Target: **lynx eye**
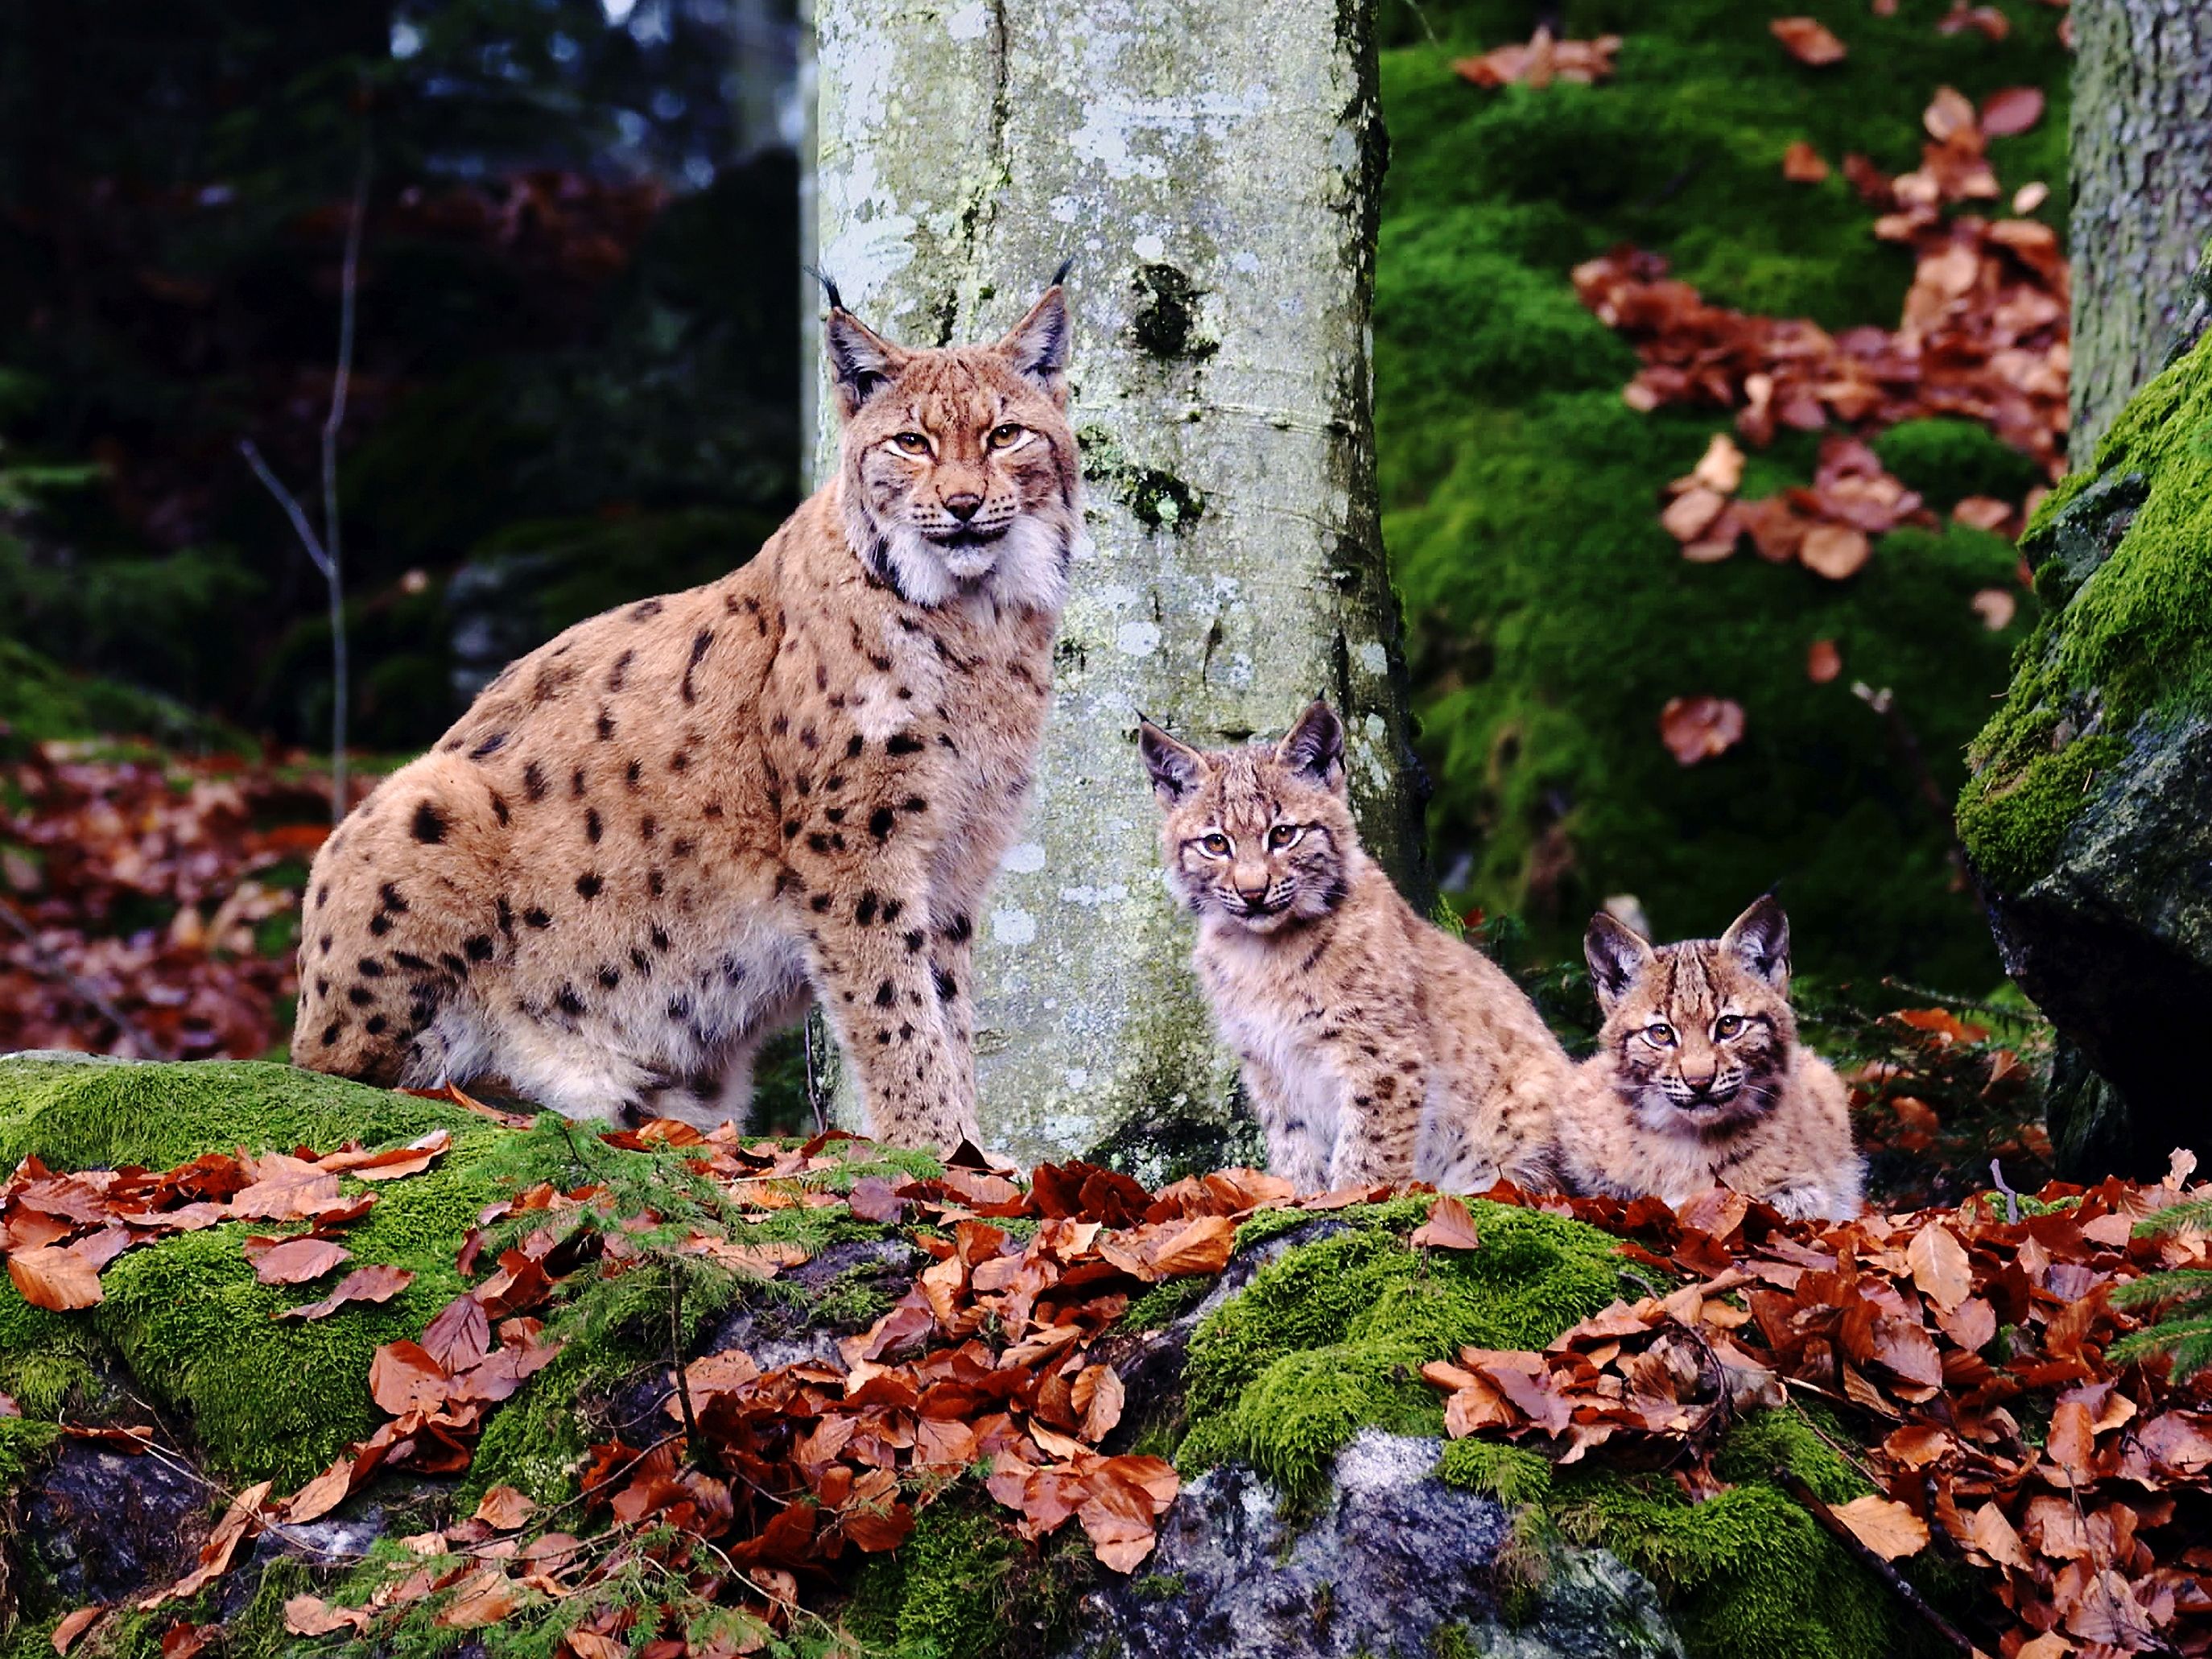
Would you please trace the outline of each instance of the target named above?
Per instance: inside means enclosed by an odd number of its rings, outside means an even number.
[[[1272,850],[1280,850],[1291,847],[1299,837],[1302,827],[1288,823],[1276,823],[1268,830],[1267,845]]]
[[[1662,1048],[1672,1046],[1675,1040],[1675,1034],[1672,1027],[1665,1022],[1654,1022],[1644,1028],[1643,1037],[1655,1047]]]
[[[1743,1028],[1744,1021],[1741,1016],[1731,1013],[1722,1016],[1717,1020],[1714,1030],[1716,1036],[1722,1039],[1732,1038],[1739,1034]]]
[[[929,442],[925,434],[915,431],[905,431],[895,434],[890,442],[902,453],[912,456],[927,455],[930,449]]]
[[[988,436],[989,446],[994,449],[1004,449],[1011,447],[1026,435],[1026,428],[1016,423],[1002,423],[993,428]]]
[[[1205,835],[1200,843],[1206,852],[1217,856],[1225,856],[1231,848],[1228,836],[1218,832]]]

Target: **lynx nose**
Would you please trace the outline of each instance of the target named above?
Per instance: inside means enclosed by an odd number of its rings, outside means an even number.
[[[1249,906],[1257,907],[1266,899],[1272,884],[1265,871],[1255,876],[1235,875],[1232,879],[1239,897]]]
[[[971,492],[959,492],[942,497],[943,505],[956,519],[963,523],[972,520],[982,503],[981,495]]]

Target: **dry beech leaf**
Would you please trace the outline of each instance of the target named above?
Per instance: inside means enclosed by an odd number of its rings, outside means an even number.
[[[1808,649],[1806,662],[1807,677],[1811,683],[1820,684],[1831,683],[1838,678],[1842,668],[1840,651],[1833,641],[1823,639],[1813,641]]]
[[[2017,610],[2017,600],[2012,592],[2005,588],[1991,587],[1979,590],[1972,597],[1972,607],[1989,631],[2001,631],[2013,622]]]
[[[1672,697],[1662,708],[1657,722],[1662,740],[1680,765],[1687,767],[1725,753],[1742,739],[1746,730],[1745,712],[1734,700],[1708,696]]]
[[[253,1261],[258,1280],[264,1285],[298,1285],[319,1278],[349,1259],[349,1252],[331,1240],[309,1237],[289,1239],[257,1252],[249,1248],[248,1259]]]
[[[1725,498],[1716,490],[1695,486],[1674,499],[1661,514],[1662,526],[1680,543],[1694,542],[1710,527],[1727,505]]]
[[[1732,495],[1740,486],[1746,461],[1744,452],[1726,432],[1714,434],[1691,476],[1697,484],[1724,495]]]
[[[373,1357],[368,1382],[372,1396],[380,1407],[397,1418],[413,1411],[434,1409],[446,1400],[452,1381],[422,1346],[411,1341],[400,1341],[379,1347]]]
[[[433,1620],[440,1627],[455,1629],[479,1628],[502,1622],[521,1604],[520,1590],[501,1568],[493,1567],[479,1572],[462,1583],[453,1601]]]
[[[1905,1250],[1914,1284],[1938,1310],[1947,1312],[1960,1306],[1973,1291],[1973,1277],[1968,1253],[1952,1232],[1941,1224],[1930,1221],[1914,1235]]]
[[[1954,88],[1940,87],[1923,116],[1923,128],[1939,143],[1945,143],[1961,134],[1970,134],[1978,131],[1978,118],[1973,105]]]
[[[280,1310],[272,1315],[273,1318],[312,1321],[325,1318],[343,1306],[354,1302],[385,1303],[412,1283],[414,1277],[412,1271],[380,1263],[359,1268],[349,1273],[321,1301]]]
[[[8,1259],[9,1275],[24,1300],[33,1306],[52,1311],[76,1310],[100,1304],[104,1297],[97,1269],[82,1255],[67,1248],[49,1246],[14,1252]]]
[[[1928,1545],[1930,1534],[1924,1522],[1903,1504],[1871,1493],[1834,1508],[1833,1512],[1863,1545],[1886,1560],[1896,1560],[1915,1554]]]
[[[497,1531],[512,1531],[522,1526],[537,1508],[535,1502],[514,1486],[500,1484],[487,1490],[474,1513],[474,1518]]]
[[[1816,183],[1826,179],[1831,173],[1830,166],[1809,143],[1801,140],[1792,142],[1785,150],[1782,164],[1783,177],[1790,182]]]
[[[2001,89],[1983,100],[1979,112],[1979,127],[1990,137],[2015,136],[2032,129],[2042,117],[2045,106],[2045,95],[2039,87],[2016,86]]]
[[[2010,503],[1996,497],[1973,495],[1961,498],[1954,507],[1953,517],[1955,521],[1977,528],[1992,532],[2001,531],[2012,517],[2013,508]]]
[[[1799,549],[1799,560],[1808,568],[1830,580],[1842,580],[1854,574],[1868,562],[1871,550],[1870,540],[1863,532],[1844,526],[1820,524],[1808,530]]]
[[[1412,1233],[1409,1242],[1413,1247],[1470,1250],[1480,1247],[1474,1222],[1466,1204],[1457,1197],[1442,1194],[1433,1202],[1427,1219]]]
[[[57,1655],[66,1655],[79,1638],[106,1609],[96,1605],[75,1610],[63,1618],[57,1626],[52,1636],[52,1644]]]
[[[294,1634],[311,1638],[329,1635],[341,1630],[363,1630],[372,1617],[367,1609],[335,1607],[310,1594],[301,1594],[288,1600],[284,1607],[285,1630]]]
[[[1808,65],[1820,66],[1839,62],[1847,56],[1845,46],[1835,34],[1816,20],[1804,15],[1771,19],[1769,29],[1791,57]]]
[[[2051,191],[2048,184],[2039,180],[2022,185],[2014,193],[2011,204],[2013,212],[2017,216],[2025,216],[2033,214],[2050,198]]]

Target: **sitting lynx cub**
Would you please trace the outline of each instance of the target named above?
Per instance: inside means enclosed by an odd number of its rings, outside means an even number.
[[[1833,1069],[1797,1042],[1788,994],[1788,920],[1771,896],[1757,900],[1717,940],[1692,940],[1656,949],[1607,913],[1595,916],[1586,935],[1585,951],[1605,1017],[1599,1053],[1580,1066],[1559,1116],[1560,1167],[1576,1192],[1624,1197],[1654,1194],[1674,1206],[1718,1185],[1765,1200],[1790,1217],[1847,1219],[1861,1207],[1862,1163],[1853,1150],[1846,1091]]]
[[[1145,722],[1139,744],[1165,817],[1162,841],[1171,888],[1200,919],[1194,961],[1223,1033],[1242,1058],[1243,1082],[1266,1132],[1271,1170],[1304,1192],[1419,1178],[1458,1192],[1485,1190],[1502,1176],[1526,1187],[1550,1187],[1551,1106],[1566,1085],[1571,1063],[1534,1008],[1504,972],[1482,955],[1419,917],[1359,846],[1346,801],[1342,726],[1331,708],[1316,701],[1279,746],[1202,754]]]
[[[874,1133],[895,1143],[949,1148],[975,1132],[969,963],[974,915],[1021,811],[1047,704],[1053,639],[1081,521],[1079,453],[1065,411],[1067,320],[1058,279],[1025,318],[995,346],[907,350],[871,332],[831,295],[828,339],[842,423],[837,471],[744,566],[719,581],[585,621],[507,668],[432,752],[389,777],[330,838],[313,863],[304,921],[295,1061],[381,1084],[424,1085],[489,1075],[574,1117],[641,1109],[712,1122],[744,1109],[754,1050],[819,996],[859,1076]]]

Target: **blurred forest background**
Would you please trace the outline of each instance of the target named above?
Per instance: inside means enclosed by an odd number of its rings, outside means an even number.
[[[2039,1037],[2003,981],[1951,827],[1963,757],[2035,611],[2009,537],[2063,465],[2063,393],[2032,386],[2064,352],[2067,12],[2043,0],[1819,0],[1804,17],[1840,49],[1733,1],[1381,0],[1382,79],[1390,147],[1376,305],[1376,413],[1387,538],[1406,609],[1437,873],[1487,939],[1577,1019],[1576,943],[1594,907],[1632,902],[1662,938],[1709,933],[1778,882],[1832,1046],[1860,1054],[1881,1146],[2035,1157],[2025,1088]],[[607,605],[704,580],[749,556],[799,493],[801,26],[790,0],[340,0],[307,9],[258,0],[98,0],[88,8],[14,7],[0,25],[0,1049],[46,1044],[188,1056],[264,1052],[289,1024],[290,908],[329,806],[321,781],[332,684],[323,582],[239,447],[249,439],[313,511],[355,183],[367,167],[355,362],[338,455],[356,747],[396,758],[427,744],[507,659]],[[1869,389],[1849,431],[1804,416],[1825,339],[1908,328],[1951,380]],[[1929,270],[1966,246],[1965,286],[1929,323]]]

